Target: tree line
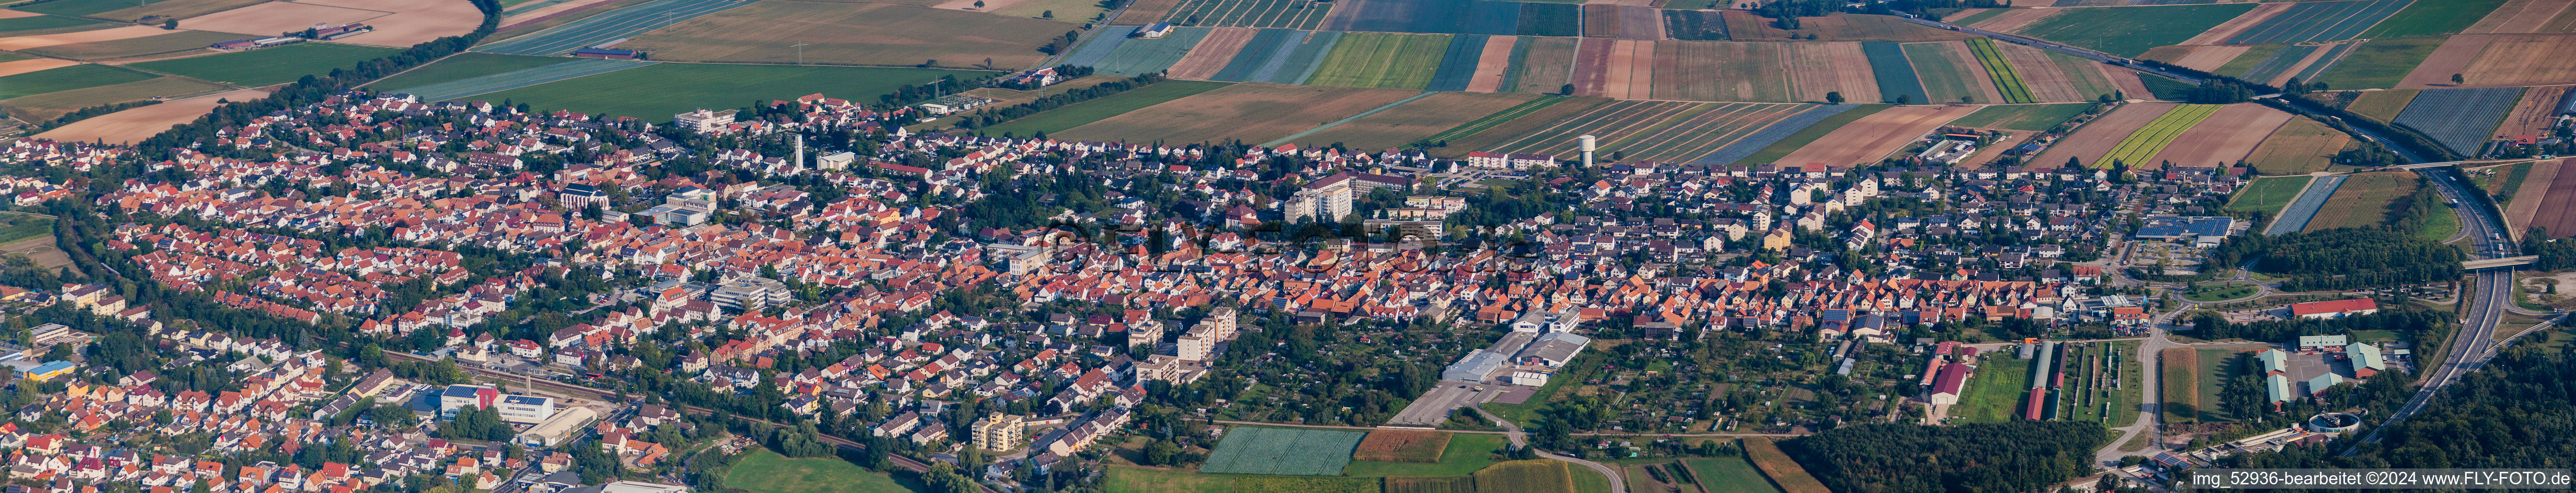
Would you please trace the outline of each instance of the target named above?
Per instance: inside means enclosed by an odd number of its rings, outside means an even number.
[[[961,128],[971,129],[989,126],[1077,103],[1117,94],[1151,85],[1167,79],[1161,72],[1134,76],[1122,81],[1107,82],[1089,87],[1071,90],[1003,108],[982,110],[973,115],[962,118],[956,125]]]
[[[2409,232],[2386,229],[2340,228],[2280,235],[2248,235],[2233,237],[2209,252],[2208,265],[2236,265],[2253,258],[2253,271],[2291,277],[2280,287],[2284,291],[2308,291],[2441,281],[2459,277],[2461,253],[2457,248],[2421,238]]]
[[[1847,426],[1780,442],[1779,447],[1833,491],[1883,493],[1968,493],[2006,491],[2045,491],[2057,484],[2093,473],[2094,452],[2110,441],[2110,432],[2095,422],[2014,420],[2009,422],[1938,426],[1903,423],[1876,423]]]
[[[2191,322],[2200,339],[2240,338],[2261,341],[2286,341],[2301,336],[2324,335],[2344,335],[2359,331],[2383,330],[2412,335],[2417,340],[2442,341],[2453,327],[2453,316],[2442,311],[2430,310],[2384,310],[2376,313],[2331,319],[2264,320],[2240,324],[2230,323],[2219,313],[2206,311],[2198,313]]]

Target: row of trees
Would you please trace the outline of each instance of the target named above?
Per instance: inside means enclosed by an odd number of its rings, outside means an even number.
[[[2421,238],[2409,232],[2390,229],[2340,228],[2280,235],[2246,235],[2229,238],[2227,242],[2211,250],[2206,262],[2210,265],[2237,265],[2249,259],[2258,259],[2250,266],[2254,271],[2292,277],[2280,288],[2285,291],[2306,291],[2427,282],[2458,278],[2461,253],[2457,248]]]
[[[1965,493],[2007,491],[2045,491],[2062,482],[2093,473],[2093,456],[2112,436],[2101,424],[2088,422],[2015,420],[2010,422],[1939,426],[1893,423],[1877,423],[1848,426],[1781,442],[1781,448],[1832,490],[1848,492],[1901,493]]]
[[[1157,72],[1134,76],[1122,81],[1107,82],[1084,88],[1074,89],[1003,108],[983,110],[961,119],[958,123],[959,127],[969,129],[983,127],[1027,116],[1068,105],[1124,92],[1160,82],[1166,79],[1162,73]]]
[[[2448,313],[2432,310],[2394,310],[2332,319],[2265,320],[2241,324],[2230,323],[2217,312],[2201,312],[2193,318],[2192,322],[2198,337],[2209,339],[2240,338],[2261,341],[2285,341],[2299,336],[2348,334],[2358,331],[2380,330],[2407,333],[2431,330],[2430,337],[2417,337],[2421,340],[2441,341],[2453,325],[2453,317]]]

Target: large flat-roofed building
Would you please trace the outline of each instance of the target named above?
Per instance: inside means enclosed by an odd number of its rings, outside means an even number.
[[[2214,246],[2222,242],[2230,233],[2236,221],[2231,217],[2165,216],[2148,216],[2135,234],[2135,238],[2191,243],[2195,246]]]
[[[516,435],[515,440],[524,445],[532,446],[551,447],[566,441],[598,415],[588,408],[575,406],[558,413],[533,427]]]
[[[2299,318],[2316,319],[2327,319],[2376,313],[2379,309],[2374,300],[2366,298],[2338,300],[2294,304],[2290,306],[2291,314]]]
[[[1025,439],[1026,426],[1024,418],[1018,415],[1000,414],[977,420],[971,427],[972,434],[971,439],[974,446],[988,450],[1007,450],[1018,447]]]
[[[540,423],[551,417],[556,411],[554,399],[546,397],[523,395],[503,395],[496,402],[495,409],[505,421],[528,424]]]
[[[492,387],[459,384],[446,387],[439,395],[438,407],[440,419],[451,419],[463,409],[489,407],[493,406],[500,396],[497,390]]]

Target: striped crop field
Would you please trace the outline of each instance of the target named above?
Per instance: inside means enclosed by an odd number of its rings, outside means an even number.
[[[2097,163],[2125,162],[2132,168],[2150,165],[2145,161],[2155,156],[2184,132],[2216,112],[2224,105],[2185,104],[2157,118],[2138,131],[2125,138]]]
[[[1306,85],[1353,87],[1422,89],[1430,84],[1453,36],[1379,33],[1346,33],[1312,76],[1304,81]]]
[[[1974,38],[1967,40],[1968,45],[1991,76],[2005,103],[2033,103],[2037,102],[2024,81],[1996,47],[1991,40],[1984,38]]]
[[[1526,116],[1539,110],[1569,99],[1562,96],[1543,96],[1522,103],[1425,138],[1424,141],[1444,143],[1451,140],[1470,136],[1506,122]]]

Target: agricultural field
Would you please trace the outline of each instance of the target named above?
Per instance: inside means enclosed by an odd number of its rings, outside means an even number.
[[[125,8],[130,8],[158,2],[151,0],[57,0],[14,7],[10,10],[71,17],[83,17]]]
[[[2246,158],[2258,175],[2294,175],[2326,170],[2331,164],[2331,157],[2352,142],[2349,135],[2308,118],[2292,118],[2265,138]]]
[[[2508,0],[2447,0],[2436,2],[2418,2],[2384,21],[2359,37],[2374,38],[2444,35],[2459,33],[2475,24],[2502,5],[2506,4]]]
[[[60,32],[37,33],[33,32],[9,33],[0,33],[0,44],[0,50],[15,51],[47,46],[127,39],[166,34],[170,31],[150,26],[127,26],[107,29],[75,28]],[[3,22],[19,19],[0,19]]]
[[[1348,33],[1343,35],[1312,76],[1302,83],[1309,85],[1374,88],[1422,89],[1429,85],[1440,68],[1440,63],[1452,40],[1452,36],[1378,33]]]
[[[20,55],[0,53],[0,67],[0,77],[34,72],[72,66],[82,64],[78,61],[46,58],[28,58]]]
[[[2192,348],[2178,347],[2163,350],[2161,355],[2160,394],[2165,400],[2160,407],[2163,422],[2173,424],[2195,423],[2201,414],[2197,378],[2200,374],[2198,352]],[[2301,176],[2298,180],[2303,186],[2307,178]],[[2278,178],[2269,180],[2285,180]]]
[[[158,77],[152,74],[106,65],[82,64],[0,77],[0,99],[9,99],[40,94],[140,81]]]
[[[0,107],[4,107],[10,116],[29,122],[40,122],[53,119],[74,111],[94,106],[147,99],[159,96],[180,96],[217,91],[224,87],[180,77],[158,77],[145,80],[67,90],[0,100]]]
[[[2333,89],[2392,88],[2425,60],[2441,42],[2442,38],[2420,37],[2416,38],[2386,38],[2370,40],[2353,49],[2341,62],[2319,73],[2312,81],[2325,83]]]
[[[102,4],[118,4],[120,9],[84,15],[92,18],[131,21],[149,17],[188,19],[266,2],[267,0],[162,0],[152,1],[140,6],[135,6],[135,2],[122,2],[115,0],[95,0]]]
[[[2254,4],[2210,4],[2202,5],[2116,7],[2068,9],[2056,15],[2049,16],[2022,29],[2017,33],[2123,56],[2138,56],[2155,47],[2177,44],[2253,9]]]
[[[2180,45],[2202,46],[2227,44],[2229,39],[2233,38],[2270,20],[2298,4],[2292,3],[2264,3],[2250,10],[2180,43]]]
[[[2029,162],[2035,165],[2054,167],[2073,160],[2084,166],[2096,168],[2109,168],[2109,161],[2104,157],[2129,137],[2178,106],[2171,103],[2129,103],[2085,124],[2066,137],[2059,140]]]
[[[2571,5],[2576,5],[2576,1],[2562,0],[2508,0],[2472,25],[2460,31],[2464,34],[2488,34],[2553,32],[2552,21],[2562,17],[2572,17],[2565,14]],[[2570,26],[2561,25],[2559,31]]]
[[[106,27],[104,22],[83,18],[46,15],[0,19],[0,37],[25,36],[91,30]]]
[[[1985,74],[1981,64],[1963,43],[1915,43],[1902,46],[1926,92],[1927,99],[1922,102],[1969,100],[1973,101],[2000,102],[2004,99],[1996,89],[1991,78]]]
[[[1998,32],[2015,33],[2046,18],[2068,10],[2060,9],[2009,8],[1997,10],[2001,13],[1985,15],[1983,19],[1978,19],[1973,22],[1961,21],[1956,24]]]
[[[726,0],[654,0],[645,3],[588,16],[536,32],[496,41],[488,41],[474,50],[483,52],[528,55],[559,55],[580,48],[641,34],[712,13],[759,2],[734,2]],[[843,4],[840,10],[853,10]],[[620,48],[633,48],[622,44]]]
[[[1375,430],[1368,433],[1357,446],[1352,457],[1352,461],[1373,461],[1434,463],[1439,462],[1451,439],[1452,434],[1448,432],[1419,430]]]
[[[1783,43],[1710,42],[1664,41],[1658,45],[1672,45],[1673,70],[1655,69],[1653,99],[1711,101],[1794,102],[1793,89],[1797,87],[1786,69],[1777,62],[1786,58],[1788,47]],[[1866,102],[1869,98],[1846,93],[1845,97],[1855,102]],[[1607,43],[1597,40],[1585,40],[1584,44]],[[1657,58],[1665,51],[1659,46]],[[1532,57],[1530,63],[1538,63],[1538,58]]]
[[[2123,139],[2092,167],[2099,168],[2111,168],[2122,162],[2133,168],[2162,168],[2153,158],[2188,130],[2221,109],[2220,105],[2186,104],[2164,114]]]
[[[2195,398],[2201,405],[2197,421],[2206,423],[2237,421],[2222,410],[2219,389],[2224,381],[2252,372],[2236,357],[2237,351],[2229,349],[2196,349],[2196,358],[2200,365],[2194,379],[2198,387]]]
[[[1218,71],[1217,80],[1226,80],[1291,84],[1305,82],[1321,65],[1321,61],[1330,55],[1343,33],[1332,32],[1291,31],[1274,46],[1246,46],[1247,53],[1240,53],[1225,69]],[[1255,43],[1263,42],[1263,37],[1256,37]]]
[[[1513,65],[1513,56],[1519,49],[1521,37],[1489,36],[1479,52],[1464,90],[1476,92],[1502,92],[1514,72]]]
[[[2519,187],[2507,212],[2509,220],[2523,225],[2522,231],[2527,231],[2529,227],[2543,227],[2551,237],[2564,238],[2576,233],[2576,173],[2566,169],[2567,159],[2536,163],[2533,170]]]
[[[1580,36],[1582,28],[1580,18],[1582,14],[1579,5],[1556,3],[1525,3],[1520,4],[1520,10],[1515,34],[1526,36]],[[1722,22],[1717,29],[1723,29]]]
[[[573,61],[569,58],[541,56],[513,55],[473,52],[466,52],[453,55],[430,64],[372,82],[368,86],[376,89],[405,88],[457,80]]]
[[[1723,41],[1731,39],[1722,12],[1712,11],[1680,10],[1662,10],[1666,35],[1675,40]]]
[[[1345,430],[1235,426],[1228,429],[1225,437],[1209,455],[1198,471],[1204,473],[1302,475],[1329,476],[1340,475],[1344,465],[1351,461],[1353,450],[1368,432]]]
[[[1893,107],[1888,105],[1828,105],[1814,108],[1789,118],[1748,136],[1744,140],[1721,148],[1709,155],[1692,162],[1707,165],[1727,165],[1737,163],[1759,164],[1770,163],[1798,150],[1834,131],[1853,122]]]
[[[1254,83],[1242,83],[1185,97],[1051,134],[1060,139],[1095,140],[1160,141],[1174,144],[1223,141],[1235,139],[1258,143],[1286,136],[1422,93],[1418,90],[1345,88]]]
[[[2280,176],[2258,178],[2241,189],[2230,201],[2228,205],[2230,209],[2246,211],[2259,211],[2275,215],[2294,201],[2314,178],[2310,176]]]
[[[1784,165],[1811,165],[1850,166],[1874,164],[1945,124],[1975,111],[1974,107],[1959,107],[1922,105],[1893,107],[1857,120],[1833,131],[1815,143],[1780,158],[1777,163]]]
[[[1601,154],[1631,161],[1690,162],[1745,138],[1766,127],[1813,107],[1808,105],[1744,103],[1706,103],[1618,101],[1592,108],[1589,112],[1527,132],[1498,135],[1478,135],[1468,141],[1488,144],[1464,149],[1514,153],[1566,155],[1576,152],[1576,137],[1587,134],[1599,136]]]
[[[135,68],[245,86],[262,86],[292,82],[306,75],[321,75],[334,69],[352,67],[361,62],[401,51],[387,48],[313,42],[308,42],[265,49],[188,58],[137,63],[130,66]]]
[[[944,77],[968,79],[991,74],[987,72],[936,69],[671,63],[660,64],[479,95],[477,99],[492,101],[506,100],[585,113],[644,118],[649,121],[666,121],[671,115],[698,109],[732,109],[757,101],[788,98],[817,93],[856,100],[893,93],[899,86],[921,84]],[[655,98],[635,98],[632,94],[657,94]]]
[[[2067,381],[2061,390],[2068,393],[2061,403],[2068,408],[2059,414],[2063,420],[2098,422],[2113,428],[2124,427],[2137,422],[2145,389],[2135,383],[2142,381],[2143,363],[2137,359],[2137,341],[2120,341],[2108,343],[2091,343],[2074,351],[2076,357],[2066,369]],[[2114,381],[2122,383],[2115,388]],[[2112,366],[2116,358],[2117,368]]]
[[[2293,4],[2290,8],[2228,39],[2225,44],[2294,43],[2359,38],[2361,33],[2416,1],[2412,0],[2356,0],[2335,2],[2305,2]]]
[[[390,13],[385,11],[348,8],[313,3],[280,1],[263,3],[187,19],[183,23],[187,28],[245,34],[255,36],[270,36],[312,28],[314,24],[337,25],[370,20]]]
[[[1177,28],[1173,33],[1157,39],[1126,39],[1113,45],[1094,65],[1096,73],[1113,75],[1130,76],[1166,71],[1180,60],[1208,34],[1213,30],[1209,28]],[[1101,39],[1094,42],[1107,42],[1112,40]]]
[[[2156,60],[2192,69],[2215,73],[2227,63],[2240,57],[2257,45],[2232,45],[2198,46],[2184,45],[2156,47],[2139,58]]]
[[[1478,493],[1571,493],[1576,491],[1575,475],[1567,462],[1543,459],[1501,462],[1474,473]]]
[[[1882,101],[1895,101],[1900,100],[1930,102],[1930,98],[1900,44],[1886,41],[1867,41],[1860,44],[1871,68]]]
[[[2059,104],[2007,105],[1987,106],[1950,124],[1963,127],[2031,131],[2035,132],[2049,130],[2083,113],[2097,104],[2094,103],[2063,103]]]
[[[1785,454],[1768,437],[1747,437],[1742,440],[1742,448],[1751,462],[1788,493],[1833,493],[1808,473],[1805,469]]]
[[[1316,29],[1330,14],[1335,3],[1306,0],[1182,0],[1162,19],[1176,25],[1193,26]]]
[[[2223,106],[2174,140],[2186,145],[2167,146],[2144,162],[2169,163],[2175,166],[2224,168],[2246,159],[2266,138],[2293,118],[2291,114],[2255,103],[2238,103]]]
[[[1978,367],[1965,384],[1960,402],[1951,406],[1946,415],[1954,423],[1983,423],[2002,422],[2019,419],[2028,394],[2030,373],[2034,365],[2032,361],[1997,359]]]
[[[201,50],[207,50],[212,43],[243,38],[237,34],[206,31],[183,31],[166,34],[128,39],[62,44],[20,50],[29,54],[68,59],[90,61]]]
[[[2413,194],[2418,186],[2418,176],[2410,171],[2355,173],[2343,183],[2309,221],[2304,231],[2316,231],[2341,227],[2369,228],[2388,224],[2390,208]]]
[[[724,478],[727,488],[738,488],[758,493],[870,493],[900,491],[919,491],[925,487],[909,477],[900,478],[862,468],[847,461],[835,458],[788,458],[764,449],[756,449],[741,457]]]
[[[1166,72],[1166,76],[1176,79],[1201,80],[1212,80],[1236,59],[1249,56],[1257,57],[1267,52],[1258,49],[1246,54],[1245,46],[1258,44],[1264,48],[1274,47],[1278,38],[1284,37],[1291,30],[1279,29],[1217,28],[1211,30],[1181,58],[1172,64]],[[1261,42],[1255,42],[1260,37],[1274,38]],[[1238,77],[1225,80],[1242,80]]]
[[[2497,35],[2464,70],[2459,71],[2469,86],[2549,85],[2576,83],[2576,67],[2562,61],[2576,58],[2576,34],[2520,34],[2516,35]]]
[[[1995,47],[1991,39],[1977,38],[1966,42],[2001,94],[2000,102],[2020,104],[2037,102],[2024,82],[2011,65]]]
[[[2419,89],[2394,89],[2392,90],[2364,92],[2344,109],[2348,111],[2383,122],[2391,121],[2410,104],[2420,91]]]
[[[1504,436],[1495,434],[1447,433],[1449,436],[1442,449],[1431,450],[1431,462],[1405,462],[1354,460],[1343,468],[1343,474],[1352,477],[1458,477],[1462,479],[1493,464],[1492,456],[1508,444]],[[1382,433],[1386,430],[1373,430],[1370,434]]]
[[[2549,135],[2549,131],[2558,121],[2561,106],[2566,96],[2575,86],[2541,86],[2528,88],[2517,104],[2494,133],[2500,136],[2527,135]]]
[[[2279,49],[2270,51],[2264,58],[2248,65],[2235,76],[2250,81],[2267,84],[2285,79],[2288,74],[2294,74],[2293,69],[2306,64],[2320,55],[2320,45],[2281,45]],[[2248,55],[2239,57],[2239,61],[2249,59],[2254,50],[2249,50]]]
[[[2249,46],[2235,57],[2217,67],[2205,70],[2215,74],[2257,80],[2248,77],[2248,73],[2258,64],[2272,60],[2273,56],[2291,45],[2271,44]],[[2265,4],[2269,5],[2282,5],[2280,4]]]
[[[2490,140],[2499,123],[2514,107],[2524,90],[2521,86],[2467,89],[2427,89],[2420,92],[2392,122],[2418,131],[2456,152],[2465,155],[2475,154]]]
[[[1952,31],[1931,28],[1909,23],[1896,16],[1840,13],[1819,17],[1800,17],[1800,30],[1785,30],[1772,27],[1766,19],[1742,10],[1725,10],[1722,15],[1728,20],[1727,27],[1730,39],[1741,41],[1785,41],[1794,33],[1802,38],[1812,36],[1814,41],[1885,41],[1908,42],[1945,41],[1968,39],[1974,36]]]
[[[1513,35],[1521,34],[1522,9],[1531,7],[1561,9],[1571,5],[1549,5],[1489,0],[1338,0],[1329,15],[1321,24],[1320,30],[1337,31],[1403,33]],[[1576,15],[1540,15],[1546,22],[1563,24],[1543,27],[1538,29],[1562,32],[1572,28]]]
[[[1793,83],[1792,100],[1806,102],[1829,102],[1829,96],[1837,93],[1848,102],[1877,102],[1873,98],[1881,93],[1877,83],[1876,69],[1863,50],[1860,42],[1823,42],[1819,43],[1790,43],[1789,74]]]
[[[1691,458],[1683,461],[1692,471],[1699,483],[1709,492],[1740,493],[1781,493],[1780,489],[1743,457],[1719,457],[1715,458]]]
[[[583,59],[556,64],[412,87],[392,88],[388,90],[416,95],[424,102],[443,101],[531,86],[552,82],[625,70],[661,63],[629,60]]]
[[[1292,142],[1310,144],[1314,147],[1339,143],[1351,149],[1372,150],[1392,148],[1433,139],[1434,135],[1447,133],[1473,121],[1481,121],[1509,110],[1533,111],[1544,106],[1538,99],[1559,100],[1564,98],[1522,94],[1455,92],[1439,92],[1372,114],[1355,118],[1334,127],[1298,137]]]
[[[1048,56],[1036,49],[1080,26],[1071,23],[897,4],[848,4],[823,2],[763,1],[681,22],[636,37],[619,48],[650,51],[656,60],[786,63],[806,62],[832,64],[898,66],[930,65],[940,67],[968,67],[990,70],[1033,66]]]
[[[1584,41],[1580,38],[1532,37],[1523,39],[1514,46],[1510,59],[1510,72],[1498,86],[1504,92],[1559,93],[1561,85],[1572,82],[1572,64],[1578,45]],[[1560,60],[1568,63],[1555,63]]]
[[[480,24],[481,10],[469,2],[402,0],[297,0],[303,3],[382,13],[385,15],[366,19],[366,23],[376,29],[339,39],[340,42],[391,47],[407,47],[442,37],[467,34]]]

